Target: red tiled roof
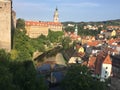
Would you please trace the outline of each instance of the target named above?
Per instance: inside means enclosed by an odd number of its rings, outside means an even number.
[[[96,74],[100,74],[101,72],[102,63],[103,64],[112,64],[110,57],[108,53],[108,49],[104,49],[106,50],[101,51],[97,57],[95,68],[95,72]]]
[[[105,64],[112,64],[111,60],[109,55],[108,54],[103,62]]]
[[[99,42],[97,41],[93,41],[91,42],[87,42],[87,45],[91,46],[95,46],[99,44]]]
[[[92,56],[91,58],[90,56],[88,63],[88,67],[91,69],[95,69],[95,67],[96,57]]]
[[[50,26],[61,26],[63,25],[59,22],[48,22],[36,21],[25,21],[25,25],[28,26],[47,26],[45,27]]]
[[[108,44],[110,44],[110,45],[115,42],[117,41],[114,39],[110,39],[112,40],[108,40]]]
[[[73,34],[71,33],[70,37],[72,40],[76,40],[77,39],[81,37],[79,35],[75,35],[73,32]]]
[[[120,26],[107,26],[108,29],[120,29]]]

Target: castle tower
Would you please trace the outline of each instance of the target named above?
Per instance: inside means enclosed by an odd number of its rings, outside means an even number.
[[[11,24],[12,10],[12,0],[0,0],[0,50],[1,48],[4,49],[9,52],[11,49]]]
[[[54,20],[52,21],[56,22],[59,22],[59,16],[57,6],[56,9],[54,13]]]

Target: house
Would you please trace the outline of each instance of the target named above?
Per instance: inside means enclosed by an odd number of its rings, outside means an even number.
[[[109,54],[107,53],[109,52],[101,51],[97,57],[96,56],[95,69],[95,74],[99,76],[101,81],[105,81],[105,79],[109,78],[111,76],[112,68],[112,62]]]
[[[109,30],[114,30],[112,29],[119,30],[120,30],[120,26],[107,26],[108,31]]]
[[[89,59],[87,66],[88,66],[90,70],[94,72],[95,68],[96,56],[90,56]]]
[[[99,43],[99,41],[90,41],[86,43],[88,44],[86,45],[91,46],[97,46]]]
[[[92,54],[97,55],[97,53],[99,53],[101,49],[101,47],[92,47]]]
[[[116,31],[114,29],[111,33],[111,36],[116,36]]]

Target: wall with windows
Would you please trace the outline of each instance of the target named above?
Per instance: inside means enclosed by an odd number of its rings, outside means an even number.
[[[104,79],[106,79],[110,77],[111,75],[112,69],[112,65],[110,64],[102,64],[101,74],[101,78]]]

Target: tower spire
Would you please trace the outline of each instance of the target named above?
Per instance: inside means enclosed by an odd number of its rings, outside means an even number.
[[[75,28],[75,34],[77,37],[78,33],[78,28],[76,23]]]
[[[54,13],[54,17],[53,21],[55,22],[59,22],[59,17],[58,10],[57,6]]]

